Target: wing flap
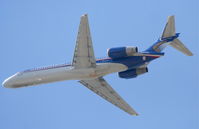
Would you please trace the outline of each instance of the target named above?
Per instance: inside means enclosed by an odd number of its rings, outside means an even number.
[[[128,113],[132,115],[138,115],[123,99],[118,95],[120,94],[117,94],[111,86],[101,77],[93,80],[84,80],[78,81],[82,84],[100,96],[116,106]]]

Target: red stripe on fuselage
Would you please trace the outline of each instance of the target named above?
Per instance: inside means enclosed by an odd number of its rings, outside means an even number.
[[[96,61],[108,60],[112,58],[105,58],[103,59],[96,59]]]

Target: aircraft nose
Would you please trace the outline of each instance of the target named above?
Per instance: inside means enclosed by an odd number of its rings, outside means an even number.
[[[1,84],[5,87],[9,87],[10,85],[9,79],[8,79],[4,80],[5,81]]]
[[[6,79],[2,84],[4,87],[9,88],[16,88],[14,87],[16,79],[16,74]]]

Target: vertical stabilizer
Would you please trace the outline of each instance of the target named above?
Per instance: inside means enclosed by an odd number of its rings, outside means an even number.
[[[163,32],[162,35],[158,41],[145,51],[154,52],[160,52],[166,47],[169,45],[181,52],[185,54],[186,55],[191,56],[193,55],[191,51],[178,39],[180,33],[176,33],[175,28],[175,20],[174,16],[169,16]]]
[[[175,31],[175,21],[174,16],[170,16],[169,15],[168,20],[165,27],[163,32],[161,38],[165,38],[173,36],[175,36],[176,32]]]

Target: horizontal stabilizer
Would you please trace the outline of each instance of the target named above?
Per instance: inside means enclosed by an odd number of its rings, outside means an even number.
[[[170,44],[171,46],[185,54],[189,56],[193,56],[192,52],[178,39],[174,39]]]

